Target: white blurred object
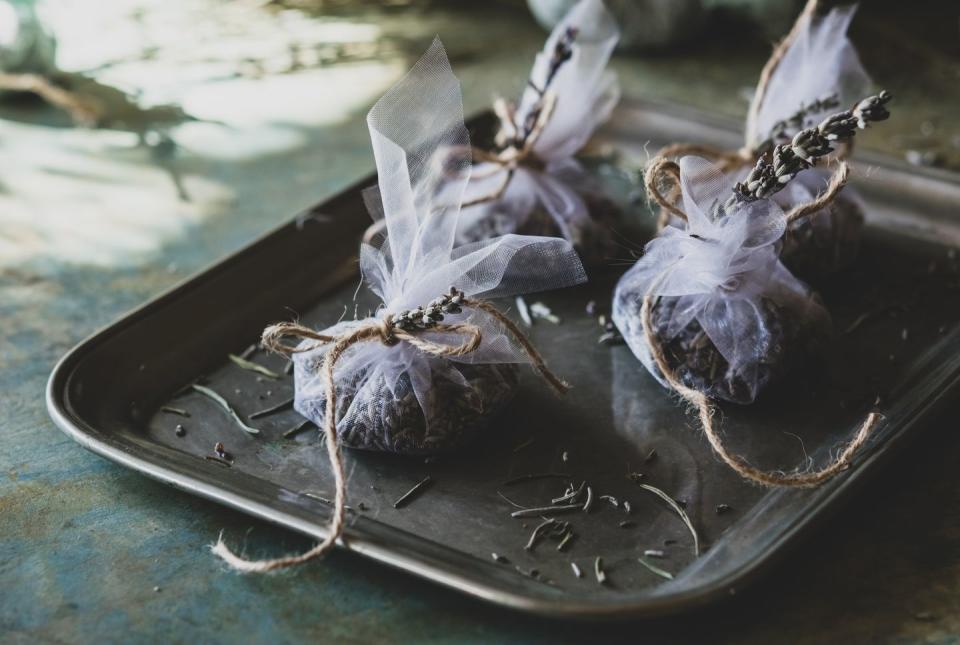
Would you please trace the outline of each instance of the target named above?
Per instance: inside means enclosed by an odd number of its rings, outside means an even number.
[[[54,37],[42,24],[31,0],[0,0],[0,71],[10,73],[34,73],[47,76],[55,71],[56,42]]]
[[[701,0],[605,0],[606,7],[618,22],[621,34],[619,48],[642,48],[666,46],[691,37],[699,30],[702,7]],[[549,30],[559,23],[576,2],[576,0],[526,0],[534,17],[541,26]]]

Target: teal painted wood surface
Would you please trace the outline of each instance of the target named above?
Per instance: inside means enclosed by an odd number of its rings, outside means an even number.
[[[85,335],[368,172],[373,166],[363,118],[367,108],[437,31],[446,40],[471,109],[483,107],[494,92],[517,88],[542,35],[525,15],[505,8],[478,14],[454,10],[377,12],[363,8],[331,18],[303,15],[297,24],[303,39],[321,41],[330,35],[313,29],[336,19],[357,44],[349,62],[296,62],[287,47],[261,52],[264,70],[251,72],[234,59],[225,80],[209,70],[169,95],[197,116],[226,124],[194,123],[173,127],[133,119],[110,130],[76,130],[54,111],[23,103],[4,106],[0,127],[0,635],[12,642],[130,642],[134,640],[212,642],[543,642],[628,639],[632,642],[724,641],[738,643],[912,641],[955,642],[960,638],[960,490],[955,481],[960,455],[955,408],[944,413],[922,440],[890,467],[888,479],[862,492],[828,530],[814,537],[761,584],[715,609],[688,618],[606,626],[566,625],[510,614],[343,552],[297,571],[269,576],[241,576],[228,572],[205,549],[223,529],[254,554],[275,554],[307,548],[307,540],[149,480],[86,452],[55,428],[44,411],[43,388],[54,361]],[[765,46],[748,40],[725,58],[704,50],[654,58],[621,58],[617,62],[627,94],[682,100],[736,114],[763,58]],[[948,159],[957,116],[945,110],[957,83],[934,96],[928,88],[959,65],[946,55],[938,55],[923,88],[910,90],[906,65],[881,68],[917,119],[934,119],[940,153]],[[178,59],[170,38],[152,31],[160,53],[98,75],[98,80],[138,79],[162,97],[162,73],[208,55],[199,44]],[[215,14],[205,22],[197,4],[181,21],[246,26],[253,42],[272,42],[281,24],[277,15]],[[877,147],[901,152],[916,145],[917,122],[894,125],[896,136],[869,139]],[[864,27],[865,33],[891,33],[891,17],[881,13]],[[901,49],[912,57],[932,56],[915,36]],[[171,156],[157,129],[179,143]],[[889,62],[889,53],[869,51],[874,59]],[[153,148],[137,143],[142,133]]]

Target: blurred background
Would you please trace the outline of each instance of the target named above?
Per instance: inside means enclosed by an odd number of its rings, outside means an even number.
[[[503,0],[479,3],[470,1],[223,0],[0,0],[0,127],[0,270],[56,271],[63,263],[116,268],[160,261],[175,276],[226,253],[366,173],[373,167],[363,116],[368,108],[410,65],[439,33],[462,81],[468,113],[488,107],[494,95],[517,96],[547,28],[573,4],[571,0]],[[772,43],[787,31],[802,3],[792,0],[609,0],[625,34],[615,63],[626,97],[685,103],[722,116],[741,117]],[[960,168],[960,25],[955,2],[898,2],[874,0],[862,6],[851,31],[867,67],[878,83],[896,94],[898,116],[879,132],[862,137],[863,143],[918,164]]]

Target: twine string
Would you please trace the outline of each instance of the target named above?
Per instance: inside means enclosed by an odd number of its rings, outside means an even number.
[[[811,201],[797,205],[786,214],[786,220],[788,225],[798,220],[818,212],[830,205],[836,198],[849,179],[850,173],[850,168],[847,162],[841,161],[833,172],[825,190],[819,194]]]
[[[656,297],[649,293],[644,296],[640,315],[645,338],[655,364],[669,385],[685,400],[697,409],[699,420],[708,441],[714,451],[724,462],[745,479],[764,486],[804,488],[814,487],[850,467],[853,457],[867,441],[881,420],[881,415],[876,412],[869,413],[853,437],[839,454],[828,464],[817,470],[786,472],[762,470],[750,464],[741,457],[730,452],[726,447],[714,424],[715,408],[709,398],[704,393],[684,385],[669,366],[663,346],[653,331],[652,314],[653,302]]]
[[[663,155],[658,155],[648,165],[644,175],[644,185],[647,192],[660,207],[656,228],[657,234],[669,225],[670,216],[674,215],[685,222],[689,221],[687,214],[676,205],[681,195],[680,169],[678,164]],[[851,169],[847,161],[840,161],[833,172],[825,189],[810,201],[798,204],[785,214],[787,225],[821,211],[833,203],[850,178]],[[665,186],[666,192],[660,189]],[[679,144],[678,148],[687,144]]]
[[[402,329],[394,325],[393,316],[387,315],[383,319],[370,322],[339,336],[320,334],[307,327],[294,323],[279,323],[266,328],[262,336],[263,347],[287,355],[309,351],[333,343],[325,356],[322,368],[326,379],[325,386],[324,436],[326,452],[332,468],[335,486],[334,509],[328,525],[327,535],[311,549],[301,554],[262,560],[249,560],[233,552],[224,542],[222,532],[211,550],[234,570],[244,573],[264,573],[302,564],[322,556],[332,549],[343,534],[346,512],[346,481],[342,456],[336,432],[336,405],[335,367],[342,356],[350,347],[367,342],[379,342],[388,346],[404,342],[431,356],[449,358],[465,356],[477,350],[482,343],[482,330],[476,325],[468,323],[436,324],[424,329]],[[482,300],[464,299],[461,306],[484,311],[505,327],[519,344],[539,374],[560,394],[568,390],[570,386],[548,368],[544,359],[517,325],[490,303]],[[423,332],[447,333],[461,336],[463,340],[457,344],[438,342],[422,337]],[[300,348],[283,342],[285,336],[317,341],[310,345]]]

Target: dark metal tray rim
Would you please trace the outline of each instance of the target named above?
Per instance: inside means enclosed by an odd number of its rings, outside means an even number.
[[[830,506],[832,501],[845,496],[865,479],[857,473],[877,470],[867,466],[890,455],[892,446],[901,444],[933,407],[960,386],[960,360],[945,380],[947,385],[913,406],[908,421],[884,438],[883,445],[858,462],[852,472],[835,482],[802,510],[767,547],[745,565],[710,582],[691,589],[647,596],[640,604],[636,600],[595,604],[561,599],[532,598],[487,584],[441,567],[443,557],[468,558],[480,566],[490,564],[424,538],[360,517],[364,535],[353,535],[351,530],[338,546],[497,605],[547,616],[573,618],[639,617],[680,613],[735,595],[736,590],[756,578],[794,546],[811,526],[821,507]],[[298,216],[255,239],[224,258],[217,260],[82,340],[55,364],[44,393],[48,412],[55,424],[68,436],[92,452],[156,480],[317,539],[325,537],[325,526],[246,498],[206,482],[199,478],[141,457],[96,436],[103,434],[75,414],[69,400],[69,383],[74,371],[85,356],[115,333],[131,325],[182,294],[241,261],[255,249],[297,222]],[[709,116],[687,107],[652,101],[631,100],[628,108],[663,113],[729,129],[731,121]],[[867,162],[935,181],[960,185],[960,176],[942,170],[913,168],[901,162],[876,155],[864,155]],[[325,202],[340,199],[375,182],[373,174],[330,196]],[[939,342],[960,337],[960,330],[955,330]],[[409,537],[416,541],[416,553],[408,548]]]

